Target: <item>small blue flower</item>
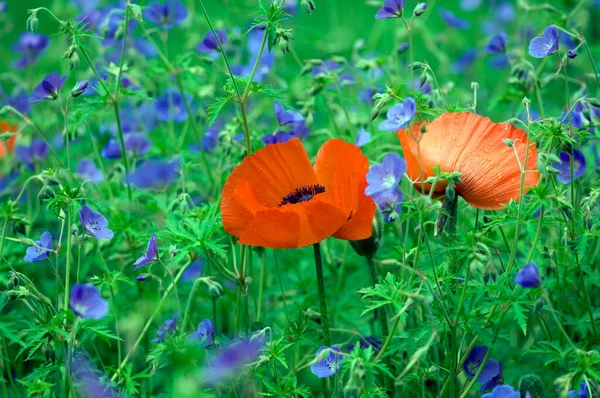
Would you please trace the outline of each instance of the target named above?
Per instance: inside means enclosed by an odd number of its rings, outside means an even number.
[[[165,91],[163,95],[155,99],[154,104],[160,121],[168,121],[183,122],[188,119],[188,114],[183,98],[177,89],[173,88],[170,88]],[[186,95],[187,102],[190,103],[191,97]]]
[[[359,147],[361,147],[365,145],[370,142],[371,138],[371,133],[367,132],[365,128],[361,128],[358,133],[356,137],[355,142],[354,144]]]
[[[577,54],[576,50],[572,49],[569,49],[567,54],[569,59],[573,59],[576,58],[578,54]]]
[[[477,49],[468,49],[463,52],[456,60],[451,66],[451,70],[456,73],[462,73],[473,64],[477,57],[478,53]]]
[[[462,30],[468,29],[470,26],[469,22],[459,18],[452,12],[448,10],[444,9],[440,9],[440,15],[446,24],[451,27]]]
[[[17,44],[12,48],[15,53],[21,54],[21,58],[13,63],[13,68],[22,69],[36,62],[41,54],[45,52],[49,43],[49,37],[39,34],[30,32],[26,32],[21,35]]]
[[[488,347],[484,346],[477,346],[471,350],[463,364],[463,369],[466,375],[470,378],[474,378],[479,369],[488,350]],[[484,367],[477,380],[479,382],[486,383],[491,379],[497,376],[501,370],[500,364],[496,361],[489,358]]]
[[[495,387],[493,391],[482,396],[481,398],[521,398],[521,392],[517,391],[511,386],[505,384]],[[527,393],[525,397],[527,398]],[[531,395],[528,396],[531,397]]]
[[[315,77],[326,75],[330,72],[334,72],[342,68],[342,67],[339,63],[329,60],[323,62],[323,64],[316,67],[312,70],[311,74]]]
[[[488,43],[485,49],[488,53],[493,54],[502,54],[506,52],[507,40],[507,35],[505,32],[501,32],[501,33],[493,37]]]
[[[382,163],[371,166],[367,174],[366,178],[368,185],[365,191],[365,195],[370,196],[395,189],[400,182],[406,170],[406,163],[397,153],[388,153],[383,159]]]
[[[93,182],[96,183],[102,182],[104,179],[104,177],[101,170],[96,167],[95,163],[91,160],[87,158],[82,158],[79,164],[77,169],[77,173],[84,178]]]
[[[57,99],[59,94],[60,90],[64,84],[67,76],[65,75],[61,77],[58,72],[52,72],[45,76],[42,82],[36,86],[29,100],[31,102],[36,102],[49,99],[49,100],[53,100]]]
[[[360,339],[358,343],[360,348],[362,349],[366,349],[370,347],[372,347],[375,352],[379,352],[381,350],[382,346],[382,341],[376,337],[374,336],[367,336],[365,337]],[[351,344],[347,346],[348,351],[353,351],[355,347],[355,344]]]
[[[378,86],[376,87],[367,87],[360,90],[359,91],[359,100],[364,103],[367,104],[373,104],[373,97],[375,94],[383,92],[384,87]]]
[[[208,348],[213,344],[214,340],[214,326],[212,320],[206,319],[199,324],[196,332],[192,332],[189,336],[189,339],[193,341],[199,342],[202,344],[202,348]]]
[[[570,390],[568,394],[568,398],[591,398],[591,396],[590,391],[586,382],[582,381],[580,384],[580,387],[576,397],[575,394],[575,390]]]
[[[384,222],[390,223],[395,221],[401,212],[402,206],[403,195],[398,186],[396,188],[385,191],[378,193],[372,195],[372,198],[381,212],[384,218]]]
[[[179,318],[179,313],[175,312],[172,319],[167,320],[158,328],[157,333],[158,337],[151,340],[152,342],[156,342],[160,343],[164,342],[165,338],[167,334],[172,334],[176,331],[178,316]]]
[[[376,19],[398,18],[402,16],[403,10],[405,4],[405,0],[385,0],[384,4],[377,12],[375,16]]]
[[[82,318],[101,319],[107,315],[108,311],[108,302],[102,298],[100,292],[97,287],[91,284],[76,284],[72,287],[69,303],[70,306],[76,315]]]
[[[341,367],[341,358],[342,356],[340,348],[336,345],[330,346],[332,347],[323,346],[316,351],[315,360],[319,361],[312,364],[310,368],[312,373],[320,378],[326,378],[334,375]]]
[[[181,24],[187,18],[188,14],[185,4],[177,0],[168,0],[163,4],[155,1],[148,3],[144,11],[144,15],[145,19],[165,29],[171,29],[175,26]]]
[[[304,118],[300,113],[292,110],[286,110],[281,103],[275,102],[273,106],[274,113],[278,121],[280,126],[292,125],[296,123],[303,122]]]
[[[159,259],[158,250],[156,237],[156,233],[153,233],[147,244],[147,248],[145,253],[139,258],[138,258],[134,264],[135,266],[134,270],[136,270],[143,266],[145,266]]]
[[[124,135],[123,139],[124,141],[126,151],[129,157],[134,156],[138,157],[147,153],[151,147],[152,144],[144,133],[129,133]],[[111,139],[104,147],[101,154],[105,159],[117,159],[121,158],[121,146],[119,141],[115,139]]]
[[[280,130],[281,131],[278,131],[274,134],[267,134],[263,136],[262,140],[265,146],[267,145],[279,143],[284,143],[296,137],[289,132]]]
[[[482,384],[480,391],[483,392],[488,390],[493,389],[501,383],[503,379],[502,370],[502,361],[500,361],[499,364],[499,370],[497,375],[491,378]]]
[[[194,280],[200,277],[202,273],[202,270],[204,262],[203,258],[198,258],[188,266],[186,270],[183,273],[180,279],[181,281],[185,281]]]
[[[515,19],[515,10],[513,5],[508,2],[504,2],[499,4],[495,11],[494,15],[496,20],[503,24],[507,24]]]
[[[113,231],[108,228],[108,220],[100,212],[96,212],[86,205],[84,205],[79,212],[81,224],[86,232],[97,239],[112,239],[114,235]]]
[[[137,166],[135,171],[129,175],[129,181],[134,185],[140,188],[145,188],[164,189],[178,177],[180,168],[179,159],[175,159],[171,161],[149,160],[146,161]]]
[[[202,383],[209,385],[215,385],[239,374],[240,369],[244,366],[256,360],[264,343],[264,339],[256,338],[257,339],[243,340],[233,343],[210,359],[206,368],[203,373],[204,377]]]
[[[200,43],[195,50],[203,54],[209,55],[214,52],[219,50],[218,40],[224,46],[227,41],[227,36],[226,29],[224,28],[221,30],[216,30],[217,39],[211,30],[208,32]]]
[[[560,172],[557,175],[557,180],[564,184],[569,184],[571,180],[570,169],[571,155],[565,152],[561,152],[559,156],[560,162],[553,163],[552,166]],[[581,151],[575,150],[573,152],[573,178],[574,180],[580,177],[585,173],[586,169],[586,162],[585,157]]]
[[[525,288],[536,288],[540,287],[541,283],[541,279],[540,275],[539,270],[536,264],[532,263],[527,263],[522,269],[518,271],[513,282]]]
[[[558,49],[559,44],[559,40],[558,29],[553,25],[547,27],[544,31],[543,36],[533,38],[530,43],[529,48],[529,54],[536,58],[543,58],[555,53]]]
[[[407,127],[414,117],[416,113],[416,103],[412,97],[407,97],[403,103],[393,106],[387,113],[387,120],[380,124],[380,129],[386,131],[394,131],[403,129]]]
[[[22,90],[18,90],[17,92],[7,98],[7,105],[9,105],[16,109],[20,112],[26,114],[30,112],[31,105],[30,103],[28,94]]]
[[[42,261],[49,257],[49,253],[50,254],[53,247],[53,243],[52,236],[47,230],[40,235],[40,240],[33,242],[38,246],[31,246],[26,249],[26,254],[24,258],[24,261],[32,263]]]
[[[461,8],[466,11],[471,11],[477,8],[481,5],[482,1],[483,0],[461,0],[460,3]]]
[[[31,143],[28,147],[23,146],[19,146],[15,148],[14,153],[15,156],[26,164],[29,168],[33,168],[34,163],[38,163],[46,158],[49,152],[49,147],[45,144],[43,140],[36,138]]]

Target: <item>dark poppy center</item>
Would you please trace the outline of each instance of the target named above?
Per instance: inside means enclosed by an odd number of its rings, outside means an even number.
[[[279,206],[283,206],[287,204],[295,204],[310,201],[314,196],[325,192],[325,187],[319,184],[309,185],[298,188],[284,197],[281,202]]]

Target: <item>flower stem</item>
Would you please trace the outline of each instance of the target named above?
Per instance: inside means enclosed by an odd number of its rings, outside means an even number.
[[[114,291],[112,285],[111,285],[109,290],[111,298],[114,313],[115,317],[115,326],[117,338],[117,343],[118,359],[119,363],[121,362],[122,358],[122,346],[121,341],[122,341],[120,332],[119,321],[119,315],[118,311],[117,304],[114,297]]]
[[[381,330],[382,338],[389,335],[389,328],[387,316],[384,307],[375,310],[375,316],[379,319],[381,326]],[[374,285],[379,284],[379,277],[377,267],[374,260],[373,256],[369,256],[367,259],[368,266],[372,281]]]
[[[313,244],[313,247],[316,269],[318,290],[320,306],[321,319],[321,323],[323,331],[323,335],[324,343],[327,347],[331,345],[331,339],[329,327],[329,322],[328,318],[326,301],[322,259],[321,252],[320,242]]]
[[[187,322],[188,316],[191,308],[193,297],[194,299],[195,292],[199,283],[199,282],[203,279],[199,278],[194,281],[194,282],[188,298],[182,323],[182,329],[185,333]]]
[[[72,216],[71,203],[69,202],[67,206],[67,236],[66,259],[65,284],[64,302],[63,309],[67,310],[69,305],[70,285],[70,279],[71,257],[72,230],[71,232]]]

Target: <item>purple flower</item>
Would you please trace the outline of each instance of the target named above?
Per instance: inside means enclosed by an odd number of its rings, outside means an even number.
[[[129,175],[129,181],[134,185],[140,188],[146,188],[165,189],[172,181],[178,177],[180,165],[179,164],[179,159],[175,159],[171,161],[149,160],[144,162],[137,166],[135,171]]]
[[[440,15],[446,24],[451,27],[462,30],[470,28],[470,23],[457,17],[455,14],[448,10],[444,9],[440,9]]]
[[[67,76],[65,75],[61,77],[58,72],[52,72],[45,76],[42,82],[36,86],[29,100],[31,102],[36,102],[48,99],[53,100],[57,98],[60,90],[64,84]]]
[[[197,259],[191,263],[183,273],[180,279],[182,281],[188,281],[193,279],[194,280],[200,277],[202,273],[202,269],[204,262],[203,258],[199,258]]]
[[[488,347],[484,346],[477,346],[471,350],[463,364],[463,369],[466,375],[470,378],[474,378],[479,369],[488,350]],[[500,364],[496,361],[489,358],[478,378],[477,381],[485,383],[499,374],[501,370]]]
[[[275,102],[273,106],[274,113],[278,121],[280,126],[292,125],[296,123],[304,121],[304,117],[298,112],[291,110],[286,110],[280,102]]]
[[[567,54],[570,59],[572,59],[576,58],[578,54],[577,54],[576,50],[572,49],[569,49]]]
[[[462,9],[466,11],[471,11],[477,8],[481,5],[482,1],[483,0],[461,0],[460,3]]]
[[[326,378],[334,375],[341,367],[341,361],[340,361],[342,354],[340,348],[336,345],[330,346],[332,347],[323,346],[316,351],[315,360],[320,360],[317,362],[312,364],[310,368],[312,373],[320,378]]]
[[[518,271],[513,282],[525,288],[535,288],[540,287],[541,283],[541,279],[539,271],[537,266],[533,263],[527,263],[522,269]]]
[[[409,81],[407,84],[407,88],[412,89],[417,88],[419,92],[426,94],[431,94],[432,92],[432,87],[429,81],[427,79],[422,85],[419,77],[415,77],[413,81]]]
[[[521,396],[520,392],[515,390],[512,386],[506,384],[495,387],[493,391],[482,396],[481,398],[520,398]]]
[[[412,120],[416,113],[416,103],[412,97],[407,97],[403,103],[393,106],[387,113],[387,120],[380,124],[380,129],[386,131],[394,131],[404,129]]]
[[[485,49],[488,53],[493,54],[502,54],[506,52],[507,39],[507,35],[505,32],[501,32],[501,33],[493,37],[488,43]]]
[[[356,137],[355,142],[354,144],[359,147],[361,147],[365,145],[370,142],[371,138],[371,134],[368,132],[363,128],[361,128],[358,133]]]
[[[145,266],[159,259],[158,252],[156,236],[156,233],[153,233],[147,244],[147,249],[143,256],[137,259],[134,264],[135,266],[134,270],[136,270],[143,266]]]
[[[45,36],[40,34],[29,32],[22,33],[17,44],[13,46],[13,52],[21,54],[21,58],[13,63],[13,66],[18,69],[22,69],[31,64],[35,63],[38,59],[40,55],[44,53],[48,46],[50,40]]]
[[[259,354],[260,348],[264,345],[264,341],[259,338],[248,340],[243,340],[232,344],[209,360],[208,365],[203,374],[205,378],[203,381],[204,384],[213,385],[238,374],[242,367],[256,360]]]
[[[106,316],[108,312],[108,302],[101,297],[101,294],[97,287],[91,284],[76,284],[72,287],[69,305],[74,312],[80,318],[100,319]]]
[[[219,50],[219,46],[218,41],[224,46],[227,41],[227,36],[226,29],[224,28],[221,30],[215,30],[216,36],[210,30],[196,48],[196,51],[207,55]]]
[[[76,83],[74,87],[72,88],[71,92],[71,96],[73,97],[77,97],[85,93],[85,92],[88,87],[89,83],[87,80],[83,80]]]
[[[14,155],[23,162],[29,166],[27,167],[33,168],[33,164],[41,161],[45,159],[49,152],[49,147],[45,144],[43,140],[36,138],[31,143],[29,146],[20,146],[16,147],[14,151]]]
[[[495,13],[495,19],[500,22],[504,24],[511,22],[515,19],[515,13],[514,6],[508,2],[503,2],[496,8]]]
[[[586,382],[584,381],[580,382],[580,387],[576,397],[575,396],[575,390],[571,390],[568,394],[568,398],[587,398],[591,398],[590,391]]]
[[[370,87],[366,87],[359,90],[359,100],[364,103],[367,104],[373,104],[373,100],[372,97],[377,93],[381,92],[381,90],[377,88]]]
[[[178,316],[179,318],[179,313],[175,312],[172,319],[167,320],[158,328],[157,333],[158,337],[151,340],[153,342],[163,343],[167,334],[172,334],[176,331]]]
[[[406,163],[400,156],[395,153],[388,153],[383,159],[382,163],[371,166],[366,177],[368,185],[365,191],[365,195],[370,196],[395,189],[400,182],[406,170]]]
[[[403,53],[408,50],[410,46],[408,42],[403,42],[399,44],[397,48],[398,53]]]
[[[30,111],[31,105],[29,101],[29,97],[27,93],[20,89],[17,93],[7,98],[7,104],[18,110],[19,112],[24,113],[29,113]]]
[[[111,239],[114,235],[112,230],[108,229],[108,220],[100,212],[96,212],[86,205],[84,205],[79,212],[81,224],[86,232],[97,239]]]
[[[206,319],[199,324],[196,332],[192,332],[189,336],[189,339],[193,341],[199,342],[202,344],[202,348],[208,348],[213,344],[214,340],[214,326],[212,320]]]
[[[146,135],[142,133],[128,133],[123,136],[126,151],[129,156],[142,156],[148,152],[152,144],[148,139]],[[104,158],[111,159],[117,159],[122,157],[120,142],[115,139],[111,139],[104,147],[101,154]]]
[[[553,25],[549,25],[544,31],[543,36],[539,37],[539,36],[532,39],[529,46],[529,54],[536,58],[543,58],[550,55],[555,53],[558,49],[559,43],[559,37],[557,28]]]
[[[427,3],[421,2],[416,5],[414,10],[413,11],[414,16],[418,17],[424,14],[427,8]]]
[[[396,221],[397,217],[401,213],[403,196],[402,192],[398,187],[394,187],[396,188],[371,195],[374,201],[381,212],[384,218],[385,222],[390,223]]]
[[[103,182],[104,177],[101,170],[96,167],[95,163],[91,160],[86,158],[82,158],[77,169],[77,173],[82,176],[82,177],[95,183]]]
[[[158,52],[151,42],[145,39],[141,38],[134,38],[133,42],[133,46],[138,52],[142,54],[147,58],[153,58],[158,56]]]
[[[106,382],[103,372],[98,369],[93,363],[91,359],[83,352],[79,350],[73,353],[72,359],[69,368],[73,382],[73,387],[77,389],[77,396],[88,398],[120,398],[122,396],[115,387]]]
[[[183,122],[189,117],[185,106],[184,99],[176,88],[168,88],[163,95],[155,99],[154,104],[160,121],[168,121]],[[189,104],[191,98],[186,94],[186,98]]]
[[[167,0],[164,4],[157,2],[149,2],[144,11],[144,17],[149,21],[166,29],[171,29],[175,26],[180,24],[188,17],[188,12],[185,6],[181,1],[175,0]]]
[[[478,54],[477,50],[473,49],[469,49],[464,51],[451,66],[452,71],[456,73],[461,73],[465,70],[471,66],[476,59]]]
[[[560,162],[553,163],[552,166],[560,172],[557,175],[557,179],[562,183],[567,184],[571,182],[570,169],[571,155],[565,152],[561,152],[559,156]],[[586,161],[583,153],[577,150],[573,150],[573,178],[574,180],[580,177],[585,173],[586,169]]]
[[[482,384],[480,391],[483,392],[488,390],[493,389],[499,384],[501,383],[503,378],[502,371],[502,361],[500,361],[499,364],[499,370],[497,375],[491,378]]]
[[[265,146],[268,145],[278,143],[284,143],[290,140],[295,137],[289,132],[280,130],[281,131],[278,131],[274,134],[266,134],[262,139],[263,142]]]
[[[384,4],[377,12],[375,16],[376,19],[397,18],[402,16],[404,4],[405,4],[405,0],[385,0]]]
[[[40,240],[34,242],[36,246],[31,246],[26,249],[26,254],[24,258],[24,261],[32,263],[42,261],[49,257],[50,252],[53,248],[53,244],[52,235],[47,230],[40,235]]]

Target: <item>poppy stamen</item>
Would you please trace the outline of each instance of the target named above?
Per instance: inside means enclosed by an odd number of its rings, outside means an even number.
[[[291,192],[283,198],[279,206],[283,206],[287,204],[295,204],[311,200],[314,196],[325,192],[325,187],[319,184],[303,186]]]

